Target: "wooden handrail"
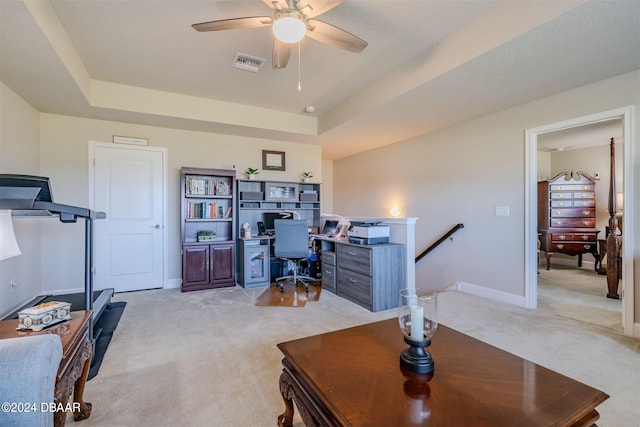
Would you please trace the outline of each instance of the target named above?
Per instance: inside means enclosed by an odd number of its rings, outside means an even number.
[[[426,249],[415,258],[416,263],[425,256],[442,243],[459,229],[464,228],[464,224],[460,223],[454,226],[446,233]]]

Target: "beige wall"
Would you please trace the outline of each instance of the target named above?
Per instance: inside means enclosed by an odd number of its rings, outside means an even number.
[[[0,82],[0,173],[38,174],[39,166],[39,113],[5,85]],[[23,255],[0,261],[0,319],[5,314],[14,310],[17,306],[41,292],[40,269],[40,223],[47,220],[28,218],[14,218],[13,222],[17,241]],[[17,286],[12,292],[9,285],[13,279],[17,282]]]
[[[179,171],[182,166],[232,169],[235,164],[238,178],[246,178],[242,172],[248,167],[262,168],[262,149],[286,152],[286,172],[260,171],[259,179],[299,182],[301,171],[314,171],[313,182],[322,182],[323,177],[320,147],[309,145],[180,130],[48,114],[42,114],[40,147],[41,153],[41,174],[50,177],[55,200],[61,203],[83,206],[88,206],[89,195],[88,182],[88,141],[111,142],[113,134],[149,138],[149,145],[168,148],[168,216],[166,224],[168,228],[168,276],[165,282],[179,280],[181,276],[180,233]],[[43,260],[43,280],[48,291],[75,288],[83,283],[83,249],[84,224],[72,224],[55,224],[43,231],[43,254],[48,254]]]
[[[416,228],[416,247],[419,252],[459,221],[466,227],[456,234],[453,243],[447,242],[418,263],[416,270],[417,286],[439,289],[456,282],[465,282],[523,298],[525,278],[525,130],[570,119],[635,104],[634,127],[640,129],[638,114],[640,102],[640,71],[636,71],[472,120],[410,140],[335,161],[334,168],[334,184],[334,211],[344,215],[385,215],[391,204],[398,203],[406,217],[419,217]],[[635,283],[636,319],[640,318],[640,278],[629,279]],[[640,148],[636,140],[627,142],[635,145],[635,156],[632,161],[636,175],[640,159]],[[495,206],[510,206],[510,216],[495,216]],[[636,273],[640,268],[637,244],[633,256]],[[632,238],[638,243],[640,227],[636,226]],[[639,212],[640,199],[635,199],[635,211]]]

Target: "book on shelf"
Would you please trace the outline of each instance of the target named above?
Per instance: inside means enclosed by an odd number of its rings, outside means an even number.
[[[230,195],[230,186],[228,182],[212,177],[198,177],[188,176],[186,179],[186,193],[189,195],[225,196]]]
[[[187,202],[187,208],[186,219],[216,219],[223,218],[224,210],[224,207],[215,203],[199,202]],[[231,213],[231,206],[225,211],[230,215]],[[224,216],[226,218],[229,216]]]
[[[232,208],[233,207],[228,207],[224,215],[224,218],[229,218],[231,216]]]

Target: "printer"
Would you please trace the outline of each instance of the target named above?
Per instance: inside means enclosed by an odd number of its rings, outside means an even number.
[[[389,226],[381,224],[381,222],[354,222],[352,221],[348,231],[349,242],[359,244],[364,244],[369,245],[373,244],[388,243],[390,234]]]

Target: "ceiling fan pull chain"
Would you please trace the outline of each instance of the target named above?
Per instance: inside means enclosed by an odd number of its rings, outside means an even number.
[[[299,76],[298,81],[298,91],[301,91],[301,55],[300,42],[298,42],[298,68],[299,68],[298,72]]]

